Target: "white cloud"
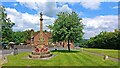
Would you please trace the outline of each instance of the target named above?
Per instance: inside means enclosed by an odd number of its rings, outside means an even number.
[[[39,18],[39,14],[32,15],[32,14],[18,12],[16,9],[6,8],[6,11],[8,15],[9,18],[10,16],[11,21],[15,23],[15,26],[13,28],[14,31],[19,31],[17,30],[21,31],[25,30],[29,28],[31,29],[31,28],[35,30],[39,30],[39,26],[40,28],[39,23],[40,21],[39,20],[40,16]],[[47,29],[46,25],[49,25],[53,23],[55,19],[56,18],[49,17],[44,15],[43,18],[43,19],[47,19],[48,20],[44,20],[43,25],[44,26],[43,29],[46,30],[44,29],[48,30]]]
[[[118,28],[118,16],[116,15],[108,15],[106,16],[98,16],[94,18],[83,18],[83,23],[85,26],[84,30],[85,34],[84,36],[85,38],[89,38],[94,36],[98,34],[102,31],[112,31],[117,28]],[[14,31],[19,31],[17,30],[23,31],[29,29],[39,30],[39,14],[32,15],[32,14],[18,12],[16,9],[6,8],[6,11],[8,15],[13,22],[15,22],[15,26],[13,28]],[[53,17],[49,17],[44,15],[43,17],[45,20],[43,22],[44,25],[43,26],[44,31],[45,29],[47,30],[49,29],[45,26],[52,24],[54,22],[55,18]]]
[[[61,6],[66,4],[66,2],[56,2],[58,6]]]
[[[93,0],[95,1],[91,0],[84,0],[79,3],[84,7],[88,9],[94,10],[99,9],[100,5],[100,0]]]
[[[118,27],[120,31],[120,15],[118,15]]]
[[[49,1],[50,3],[50,1],[51,0],[17,0],[15,1],[24,2],[39,2],[44,3]],[[51,1],[51,2],[55,1],[53,0]]]
[[[83,14],[83,12],[79,12],[78,15],[81,17]]]
[[[34,29],[32,28],[27,28],[22,31],[24,31]]]
[[[46,18],[48,19],[44,21],[44,27],[43,25],[44,29],[48,30],[46,29],[49,29],[45,26],[48,25],[49,25],[53,23],[55,19],[53,16],[57,14],[58,12],[62,11],[66,11],[70,12],[73,10],[67,5],[63,5],[59,7],[58,8],[56,2],[20,2],[20,4],[30,9],[33,9],[37,11],[39,13],[37,14],[33,15],[31,14],[18,12],[16,9],[8,8],[6,8],[6,11],[8,15],[8,17],[10,17],[13,22],[15,22],[16,25],[13,27],[14,31],[21,30],[19,31],[23,30],[27,30],[25,29],[30,28],[31,29],[32,28],[36,30],[39,30],[39,14],[41,11],[42,11],[44,15],[43,18],[46,19]]]
[[[22,2],[18,1],[21,5],[26,7],[30,9],[39,10],[38,8],[41,7],[40,9],[43,10],[42,8],[44,8],[44,3],[34,2]],[[38,5],[39,5],[39,6],[38,7]]]
[[[69,8],[67,4],[65,5],[61,6],[63,7],[58,7],[58,12],[67,12],[65,11],[71,12],[72,10],[73,9]]]
[[[84,0],[1,0],[1,2],[14,2],[18,1],[23,2],[37,2],[35,1],[40,2],[80,2]],[[95,1],[108,2],[119,2],[120,0],[95,0]],[[93,0],[89,0],[91,1],[93,1]],[[90,1],[88,0],[86,0],[88,1]]]
[[[118,9],[118,6],[114,6],[113,9]]]
[[[52,13],[56,13],[56,3],[54,2],[42,2],[44,3],[38,2],[20,2],[20,4],[30,9],[33,9],[40,12],[42,11],[43,13],[49,16],[55,15]],[[19,2],[19,1],[18,0],[18,2]]]
[[[85,18],[83,19],[83,23],[85,26],[85,30],[84,28],[85,33],[84,37],[87,38],[93,37],[94,36],[98,34],[99,32],[104,31],[112,31],[116,28],[118,28],[118,20],[117,16],[113,15],[108,15],[106,16],[98,16],[94,18]],[[45,26],[48,25],[49,25],[53,23],[55,19],[53,16],[52,18],[52,16],[61,11],[67,11],[71,12],[72,10],[73,9],[69,8],[68,4],[64,4],[59,7],[56,6],[58,5],[54,2],[42,2],[44,3],[36,2],[20,2],[20,4],[26,6],[28,8],[33,9],[40,12],[41,12],[42,10],[45,15],[43,17],[44,19],[48,19],[44,21],[44,27],[43,25],[44,29],[48,30],[46,29],[49,29]],[[16,24],[13,29],[16,31],[19,30],[23,30],[30,29],[39,30],[39,14],[32,15],[32,14],[18,12],[16,9],[6,8],[7,14],[8,12],[8,18],[9,16],[11,20]],[[88,2],[85,1],[81,2],[82,6],[89,9],[99,9],[100,4],[101,3],[96,1],[92,2]],[[79,15],[80,17],[82,14],[82,12],[80,12]]]
[[[44,14],[51,17],[56,15],[58,12],[63,11],[72,11],[71,7],[70,9],[69,6],[66,4],[65,4],[59,7],[57,7],[57,3],[55,2],[41,2],[43,3],[39,2],[23,2],[19,1],[19,0],[17,1],[21,3],[20,4],[30,9],[33,9],[40,12],[42,11]]]
[[[89,38],[94,36],[98,34],[102,31],[115,31],[113,30],[118,28],[118,16],[116,15],[108,15],[106,16],[98,16],[94,18],[85,18],[83,19],[83,23],[85,26],[84,30],[85,34],[84,36],[85,38]]]
[[[13,6],[17,6],[19,4],[15,3],[14,2]]]

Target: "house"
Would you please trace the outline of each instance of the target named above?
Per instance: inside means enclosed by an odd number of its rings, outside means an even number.
[[[68,47],[68,42],[66,41],[62,41],[60,42],[56,42],[57,47],[58,46],[61,46],[65,48],[67,48]],[[73,41],[69,41],[71,42],[69,44],[70,44],[70,48],[74,48],[74,44]]]
[[[34,45],[35,46],[40,45],[40,32],[35,32],[33,36],[32,35],[31,39],[27,40],[28,45]],[[43,32],[43,45],[48,45],[49,44],[49,40],[51,37],[51,36],[50,32]]]
[[[39,40],[40,36],[40,32],[36,32],[32,37],[31,40],[27,40],[27,43],[30,43],[27,45],[34,45],[35,46],[40,45],[40,38]],[[50,32],[43,32],[43,45],[47,45],[45,46],[49,45],[49,40],[52,36]],[[62,42],[56,42],[56,44],[54,45],[63,47],[67,48],[68,43],[64,41],[65,42],[60,41]],[[73,41],[70,41],[70,48],[74,48],[74,46]]]

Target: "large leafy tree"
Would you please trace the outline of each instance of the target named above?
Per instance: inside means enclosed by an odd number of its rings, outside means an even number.
[[[5,42],[10,42],[12,39],[12,35],[13,33],[12,28],[14,24],[15,23],[11,22],[10,18],[7,18],[7,13],[5,13],[5,8],[2,6],[0,6],[0,23],[2,30],[1,29],[2,33],[2,41]]]
[[[88,40],[85,44],[86,46],[94,48],[100,48],[113,49],[120,49],[120,43],[119,45],[120,37],[120,31],[116,29],[114,32],[102,32],[94,37],[90,38],[90,40]]]
[[[54,42],[58,41],[56,42],[63,41],[67,41],[68,43],[68,51],[70,51],[70,41],[75,41],[73,42],[77,41],[77,42],[81,40],[83,35],[83,30],[82,32],[83,26],[83,25],[81,21],[83,19],[79,18],[79,17],[77,13],[73,12],[69,13],[70,12],[61,12],[56,16],[58,16],[56,20],[52,26],[50,26],[50,28],[52,32],[52,38]]]
[[[27,31],[21,31],[23,32],[19,31],[13,33],[13,40],[16,44],[25,43],[26,43],[27,40],[30,39],[31,35],[31,31],[29,30],[25,30]]]

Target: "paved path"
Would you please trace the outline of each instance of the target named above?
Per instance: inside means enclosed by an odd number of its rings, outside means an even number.
[[[0,68],[1,68],[1,66],[3,63],[2,56],[3,58],[2,51],[1,49],[0,52]]]
[[[84,51],[97,56],[101,56],[104,57],[104,54],[99,54],[97,53],[84,50],[82,51]],[[115,61],[120,62],[120,59],[110,57],[109,55],[108,58],[109,59]]]

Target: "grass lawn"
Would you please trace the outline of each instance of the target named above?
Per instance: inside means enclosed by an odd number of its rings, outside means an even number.
[[[84,50],[97,53],[100,54],[108,55],[109,56],[115,58],[119,58],[120,60],[120,57],[118,57],[118,51],[120,51],[120,50],[116,50],[108,49],[101,49],[89,48],[83,48]]]
[[[0,59],[0,66],[1,66],[3,62],[1,57]]]
[[[13,55],[9,55],[8,58],[8,63],[7,63],[2,66],[118,66],[118,62],[113,61],[109,60],[103,60],[103,57],[99,57],[88,53],[86,52],[73,51],[69,52],[64,50],[65,51],[61,50],[58,50],[60,51],[52,51],[53,54],[56,54],[56,56],[48,60],[35,60],[29,59],[25,59],[23,58],[27,56],[31,53],[27,52],[21,53],[15,56]]]

